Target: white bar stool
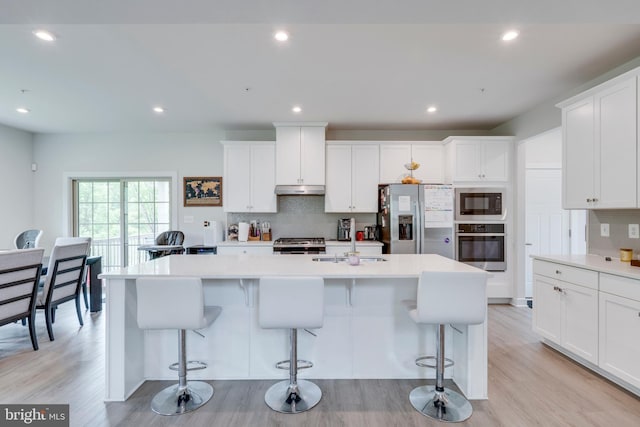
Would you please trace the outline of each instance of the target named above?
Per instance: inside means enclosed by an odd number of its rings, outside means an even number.
[[[259,283],[259,323],[261,327],[266,329],[285,328],[290,329],[290,357],[288,361],[277,362],[276,367],[284,370],[287,364],[289,369],[289,380],[279,382],[270,387],[265,394],[265,403],[275,411],[283,413],[298,413],[306,411],[317,405],[322,396],[322,392],[318,386],[310,381],[297,379],[297,370],[314,366],[310,362],[297,359],[297,328],[319,328],[323,326],[324,314],[324,280],[320,277],[262,277]]]
[[[192,361],[187,362],[186,355],[186,330],[197,330],[211,325],[221,313],[221,307],[215,306],[204,306],[204,295],[201,279],[189,277],[146,277],[136,279],[137,299],[137,318],[138,326],[143,329],[178,329],[178,352],[179,360],[177,364],[173,364],[170,368],[178,371],[179,383],[168,387],[156,394],[152,400],[151,405],[152,410],[161,415],[177,415],[192,411],[202,406],[211,399],[214,393],[213,387],[208,383],[200,381],[187,381],[187,370],[202,369],[207,368],[204,362]],[[191,368],[187,367],[188,362],[197,366]]]
[[[487,305],[486,290],[487,273],[483,272],[439,272],[423,271],[419,279],[417,293],[417,301],[405,301],[410,316],[417,324],[438,324],[436,356],[417,358],[416,362],[417,366],[436,368],[436,386],[420,386],[410,392],[410,402],[417,411],[428,417],[444,422],[462,422],[472,415],[472,405],[463,395],[443,386],[444,368],[454,365],[452,360],[445,359],[444,334],[446,324],[479,324],[485,321]],[[436,359],[435,366],[423,363],[424,359]]]

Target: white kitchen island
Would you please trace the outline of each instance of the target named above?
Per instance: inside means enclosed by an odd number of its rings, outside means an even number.
[[[260,277],[274,275],[312,275],[325,277],[325,319],[323,328],[314,330],[315,336],[302,331],[298,334],[299,358],[314,361],[314,368],[301,371],[300,377],[323,379],[387,378],[435,378],[434,370],[415,366],[414,360],[421,355],[435,355],[435,326],[415,324],[409,317],[401,301],[415,298],[418,278],[422,271],[479,271],[473,267],[436,255],[384,255],[385,262],[364,262],[357,266],[340,263],[312,261],[317,255],[172,255],[101,275],[106,289],[106,401],[124,401],[146,380],[177,380],[177,374],[167,367],[177,359],[177,331],[142,330],[137,327],[135,278],[146,276],[194,276],[204,279],[206,304],[222,306],[222,314],[210,328],[203,330],[204,338],[194,333],[187,333],[187,356],[189,360],[203,360],[209,365],[206,369],[189,373],[189,379],[284,379],[287,373],[274,367],[275,363],[288,358],[288,330],[262,330],[258,324],[258,281]],[[455,365],[445,371],[445,377],[452,379],[469,399],[487,399],[487,321],[480,325],[454,325],[446,331],[446,356],[455,360]],[[295,304],[295,295],[291,296],[291,304]]]

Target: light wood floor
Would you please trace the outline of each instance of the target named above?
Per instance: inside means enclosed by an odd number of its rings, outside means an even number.
[[[54,330],[56,341],[48,341],[42,313],[38,313],[37,325],[40,342],[40,351],[32,351],[27,328],[15,323],[0,327],[0,403],[69,403],[72,426],[294,426],[443,426],[416,413],[408,402],[408,394],[412,388],[423,383],[415,380],[316,380],[323,391],[323,399],[317,407],[306,413],[288,416],[270,411],[263,402],[263,394],[273,381],[212,381],[216,393],[209,403],[195,412],[177,417],[164,417],[153,414],[149,408],[150,397],[170,382],[147,382],[125,403],[104,403],[104,314],[84,313],[85,327],[79,328],[73,304],[64,304],[58,311]],[[531,313],[530,309],[505,306],[489,306],[489,401],[473,401],[474,412],[470,420],[458,425],[483,427],[494,426],[516,427],[537,426],[602,426],[611,427],[640,426],[640,399],[585,369],[553,350],[541,344],[531,332]]]

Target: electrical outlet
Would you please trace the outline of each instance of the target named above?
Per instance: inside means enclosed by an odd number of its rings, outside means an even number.
[[[602,222],[600,231],[601,237],[609,237],[610,233],[610,227],[608,223],[603,223]]]
[[[640,238],[640,228],[639,224],[629,224],[628,229],[628,234],[629,238],[637,239]]]

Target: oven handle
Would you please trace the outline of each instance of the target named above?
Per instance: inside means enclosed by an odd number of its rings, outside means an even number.
[[[504,237],[507,235],[504,233],[470,233],[458,232],[456,233],[458,237],[466,236],[475,237],[481,236],[494,237]]]

